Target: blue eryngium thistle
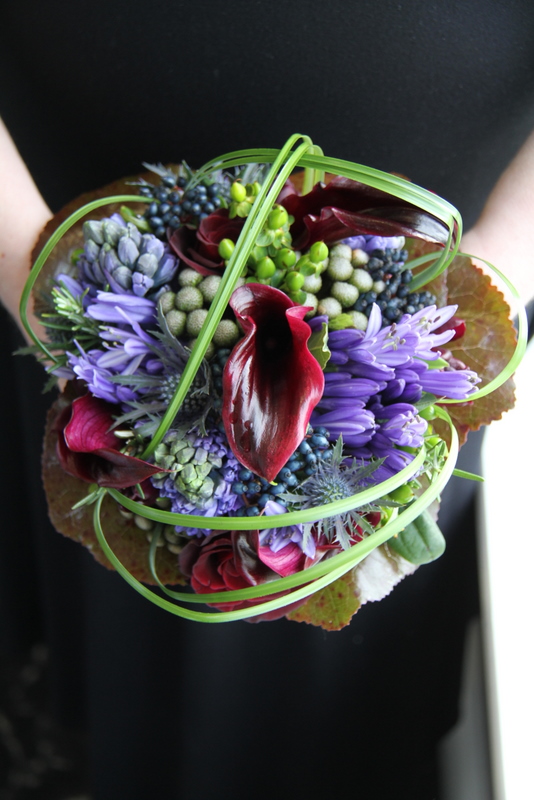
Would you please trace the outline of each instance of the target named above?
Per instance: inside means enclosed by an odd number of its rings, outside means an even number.
[[[379,459],[363,465],[354,458],[347,459],[343,454],[343,441],[340,435],[332,452],[332,458],[327,461],[319,461],[316,472],[299,486],[298,493],[284,493],[279,496],[287,505],[290,511],[310,508],[354,496],[372,482],[371,477],[384,459]],[[365,533],[371,534],[374,530],[363,515],[373,512],[380,512],[380,508],[374,504],[364,504],[353,510],[330,518],[322,519],[304,525],[302,550],[313,529],[316,540],[324,536],[329,543],[338,543],[343,550],[351,547],[351,538],[356,532],[357,525]],[[392,505],[388,502],[381,501],[382,505]]]

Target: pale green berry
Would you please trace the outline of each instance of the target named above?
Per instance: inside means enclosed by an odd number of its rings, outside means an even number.
[[[330,248],[330,258],[336,257],[340,257],[346,259],[350,261],[352,256],[352,251],[349,245],[339,243]]]
[[[231,239],[225,238],[219,243],[218,250],[219,256],[225,261],[229,260],[235,248],[235,244]]]
[[[365,266],[369,260],[369,255],[363,250],[358,248],[352,251],[351,263],[355,267]]]
[[[309,293],[316,294],[321,290],[322,286],[322,277],[318,274],[306,276],[304,283],[302,287],[303,290]]]
[[[212,358],[215,355],[216,349],[212,341],[210,342],[204,356],[205,359],[208,360]],[[197,340],[195,337],[187,342],[187,347],[192,350]]]
[[[161,312],[165,315],[175,307],[175,293],[171,291],[163,292],[158,301]]]
[[[368,319],[364,313],[357,311],[351,311],[347,312],[351,318],[353,327],[359,330],[366,331],[368,323]]]
[[[349,282],[354,286],[362,293],[372,290],[373,286],[373,280],[370,274],[366,270],[362,269],[355,269],[351,278]]]
[[[179,285],[183,287],[192,286],[198,286],[201,281],[203,277],[200,273],[195,270],[191,268],[184,268],[178,275],[178,281]]]
[[[219,287],[222,278],[216,275],[211,275],[204,278],[198,287],[199,291],[201,292],[205,302],[209,305],[213,300]]]
[[[386,288],[386,284],[383,280],[378,280],[373,283],[373,285],[372,290],[377,294],[379,294],[385,290]]]
[[[348,259],[338,256],[331,256],[329,260],[328,266],[326,271],[328,276],[335,281],[346,281],[350,279],[353,273],[353,267]]]
[[[193,286],[186,286],[177,293],[175,301],[176,308],[181,311],[190,312],[202,308],[204,301],[203,295],[199,289]]]
[[[342,313],[342,307],[338,300],[332,297],[328,297],[321,300],[318,304],[317,311],[319,315],[326,315],[330,320],[334,318]]]
[[[337,281],[332,284],[331,293],[333,297],[339,301],[344,308],[348,308],[356,302],[359,296],[359,292],[357,288],[349,283]]]
[[[171,334],[178,338],[184,334],[187,316],[184,312],[176,309],[171,309],[165,316],[165,318]]]
[[[192,311],[187,315],[186,329],[188,335],[191,337],[196,337],[198,336],[208,314],[207,309],[199,308]]]
[[[311,307],[312,310],[308,312],[305,316],[306,319],[310,318],[316,315],[318,306],[318,301],[317,297],[313,294],[308,292],[306,294],[306,298],[302,305],[306,307]]]
[[[234,321],[228,319],[224,319],[219,322],[213,335],[213,342],[216,347],[232,347],[237,341],[240,335],[237,325]]]

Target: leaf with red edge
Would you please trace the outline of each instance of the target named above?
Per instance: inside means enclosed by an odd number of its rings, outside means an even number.
[[[245,333],[230,355],[223,374],[223,406],[222,415],[226,433],[232,450],[241,463],[258,475],[269,481],[273,480],[305,436],[307,425],[313,409],[321,397],[324,389],[324,373],[306,345],[312,331],[303,318],[309,309],[295,304],[282,292],[269,286],[251,283],[238,288],[232,296],[230,303]]]
[[[466,257],[456,257],[447,271],[448,304],[458,304],[459,309],[457,315],[466,322],[466,332],[462,338],[450,343],[451,354],[477,372],[482,379],[480,388],[499,374],[511,359],[516,345],[516,332],[510,317],[510,309],[501,292],[493,285],[488,277]],[[477,430],[481,427],[501,418],[504,412],[513,408],[515,401],[514,381],[510,379],[498,389],[486,396],[471,403],[449,405],[448,410],[461,435],[461,444],[465,441],[468,430]]]
[[[339,630],[348,625],[352,617],[360,607],[360,601],[357,595],[357,587],[354,569],[350,571],[323,589],[310,596],[305,604],[288,614],[288,619],[299,622],[305,622],[315,626],[319,626],[328,631]]]
[[[424,287],[437,296],[437,305],[458,304],[458,309],[455,316],[466,322],[465,336],[450,342],[447,348],[453,356],[478,373],[482,380],[477,388],[481,388],[498,375],[511,359],[517,342],[516,332],[510,316],[510,308],[501,292],[491,283],[491,279],[477,267],[467,257],[457,256],[445,272]],[[461,444],[465,443],[469,430],[477,430],[481,427],[501,418],[503,413],[513,408],[515,402],[514,381],[510,379],[497,390],[478,400],[461,404],[447,404],[447,408],[458,431]],[[428,253],[435,252],[435,246],[418,241],[406,243],[412,259]],[[448,441],[448,426],[438,420],[433,424],[444,438]]]

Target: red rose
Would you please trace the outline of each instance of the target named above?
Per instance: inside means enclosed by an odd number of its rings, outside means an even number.
[[[179,559],[180,571],[190,579],[191,585],[195,592],[201,594],[240,589],[261,584],[279,578],[278,574],[266,566],[258,557],[258,531],[215,531],[203,539],[195,539],[188,543],[181,553]],[[208,604],[223,611],[250,607],[282,595],[278,593],[267,597],[244,601]],[[300,601],[251,619],[250,621],[271,620],[278,619],[305,601]]]
[[[218,248],[221,241],[226,238],[236,242],[242,230],[245,220],[238,217],[229,220],[227,209],[222,209],[211,214],[202,220],[197,230],[182,226],[171,235],[169,242],[171,247],[184,264],[196,270],[203,275],[220,274],[224,266],[224,262],[219,255]]]

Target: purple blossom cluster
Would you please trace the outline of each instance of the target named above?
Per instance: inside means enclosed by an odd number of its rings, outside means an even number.
[[[366,331],[348,329],[330,332],[328,340],[331,356],[327,369],[324,392],[312,416],[312,424],[327,426],[332,437],[342,436],[346,452],[366,461],[374,457],[385,460],[374,476],[381,481],[399,471],[413,459],[412,454],[401,448],[416,448],[422,444],[427,424],[418,414],[415,404],[421,399],[423,392],[430,392],[441,398],[468,399],[480,378],[471,370],[430,369],[428,363],[439,358],[439,353],[434,349],[442,346],[454,336],[454,330],[433,333],[452,317],[457,307],[449,306],[439,309],[432,305],[413,315],[404,315],[399,322],[383,328],[380,309],[374,304]],[[313,330],[318,330],[324,320],[317,316],[310,323]]]

